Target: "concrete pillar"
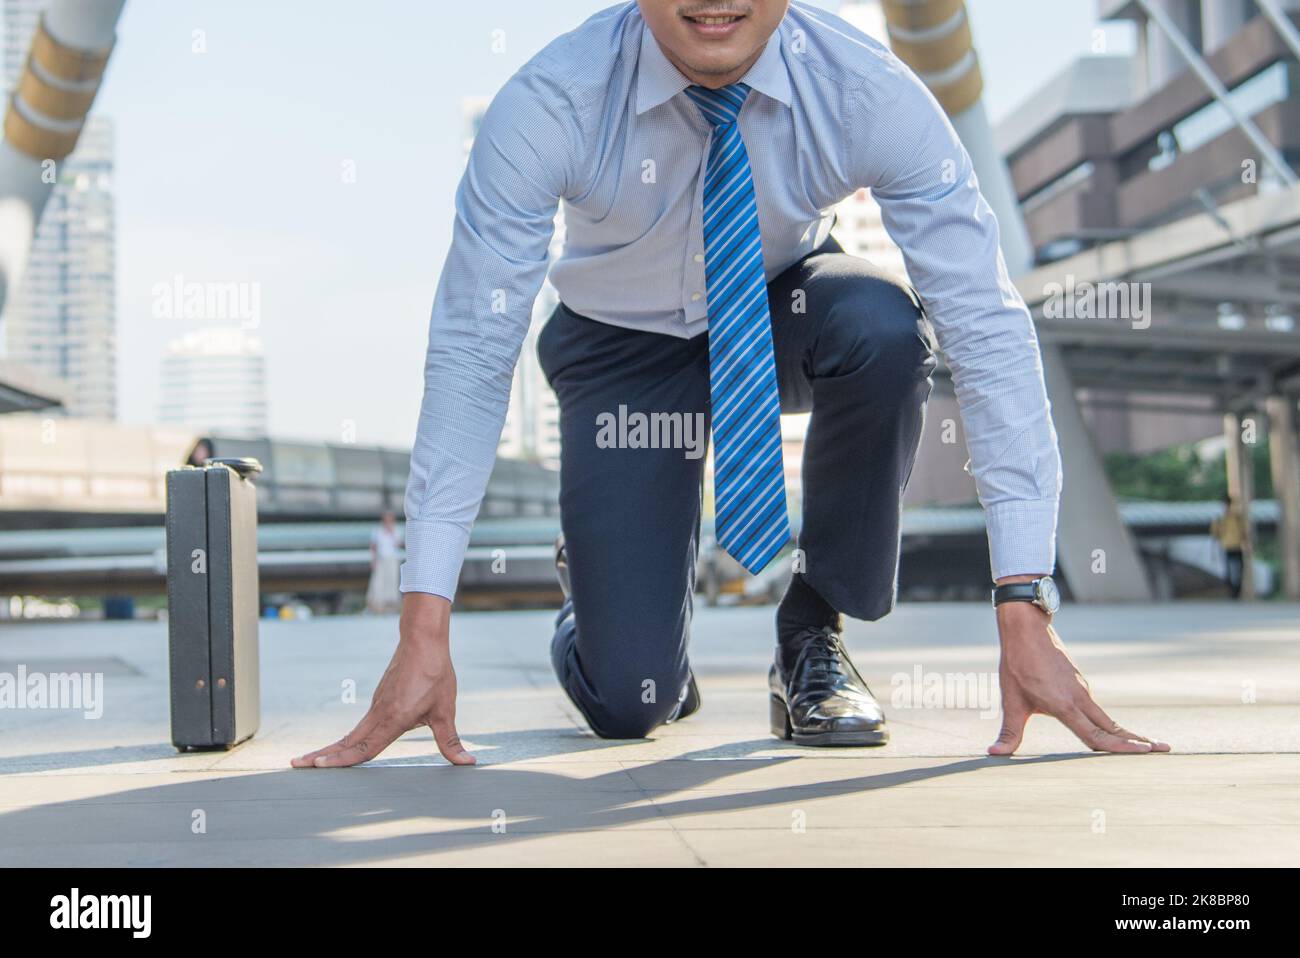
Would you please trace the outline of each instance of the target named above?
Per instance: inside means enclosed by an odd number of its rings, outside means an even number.
[[[1272,482],[1279,508],[1277,538],[1281,563],[1281,588],[1283,596],[1293,600],[1300,599],[1300,443],[1297,436],[1296,396],[1281,395],[1270,397],[1266,403],[1269,419],[1269,438]]]
[[[1207,56],[1222,47],[1254,15],[1253,0],[1202,0],[1200,13],[1201,17],[1202,51]]]
[[[1073,394],[1070,377],[1058,345],[1042,343],[1044,371],[1058,435],[1064,478],[1058,527],[1058,562],[1075,601],[1150,601],[1153,596],[1136,541],[1124,523],[1104,469],[1103,462]]]
[[[1148,89],[1153,92],[1162,87],[1185,68],[1186,64],[1169,38],[1153,21],[1146,24]],[[1153,4],[1162,8],[1169,16],[1180,31],[1199,49],[1200,23],[1199,9],[1194,0],[1152,0]]]
[[[997,147],[984,105],[981,100],[961,113],[951,117],[952,123],[975,166],[981,190],[998,219],[1001,247],[1010,275],[1015,276],[1032,270],[1037,259],[1007,167]]]
[[[1240,509],[1245,520],[1245,539],[1243,546],[1242,600],[1256,599],[1253,571],[1254,528],[1251,519],[1254,489],[1253,441],[1247,442],[1248,433],[1252,440],[1258,435],[1258,418],[1254,411],[1244,413],[1230,412],[1224,415],[1224,426],[1226,445],[1226,462],[1228,490],[1234,504]]]
[[[1130,67],[1130,80],[1134,94],[1135,103],[1152,93],[1148,66],[1150,55],[1150,24],[1144,18],[1138,18],[1135,24],[1135,48]]]

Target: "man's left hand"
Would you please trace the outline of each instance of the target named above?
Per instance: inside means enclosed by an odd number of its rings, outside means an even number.
[[[1032,714],[1049,715],[1061,721],[1086,745],[1094,751],[1135,753],[1168,752],[1171,746],[1129,731],[1110,718],[1092,697],[1088,684],[1067,653],[1046,612],[1029,602],[1011,601],[998,606],[996,612],[1001,645],[1000,680],[1004,722],[997,740],[988,750],[989,755],[1012,755],[1021,743],[1026,722]],[[1018,577],[998,581],[1020,581]]]

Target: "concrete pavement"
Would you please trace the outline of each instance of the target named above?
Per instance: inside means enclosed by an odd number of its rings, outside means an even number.
[[[335,739],[358,721],[395,640],[396,618],[338,618],[262,623],[263,721],[257,737],[232,751],[178,755],[168,743],[166,628],[162,623],[0,623],[0,673],[85,671],[104,675],[103,715],[48,709],[0,709],[0,865],[792,865],[1296,865],[1300,850],[1300,605],[1187,604],[1065,608],[1057,625],[1103,705],[1127,727],[1173,743],[1174,755],[1092,756],[1055,722],[1034,719],[1019,757],[1001,761],[982,754],[996,733],[996,642],[991,611],[982,604],[905,604],[880,624],[852,623],[846,637],[858,664],[888,709],[894,740],[882,749],[809,750],[768,735],[764,675],[771,647],[771,609],[700,609],[691,656],[705,698],[702,712],[641,742],[607,742],[592,737],[557,688],[547,663],[548,612],[468,613],[455,617],[453,639],[461,691],[458,726],[480,767],[450,768],[438,757],[429,733],[411,733],[369,766],[345,770],[291,770],[288,758]]]

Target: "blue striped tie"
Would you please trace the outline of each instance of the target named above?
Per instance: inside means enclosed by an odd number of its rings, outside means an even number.
[[[756,200],[748,156],[736,121],[750,87],[739,82],[716,90],[691,85],[685,91],[715,128],[706,169],[703,206],[714,455],[716,537],[720,545],[752,574],[762,570],[789,540],[780,427],[780,408]]]

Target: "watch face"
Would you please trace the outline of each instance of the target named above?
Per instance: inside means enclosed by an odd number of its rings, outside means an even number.
[[[1041,605],[1048,613],[1055,614],[1060,606],[1060,594],[1054,580],[1049,577],[1042,577],[1037,584],[1038,597]]]

